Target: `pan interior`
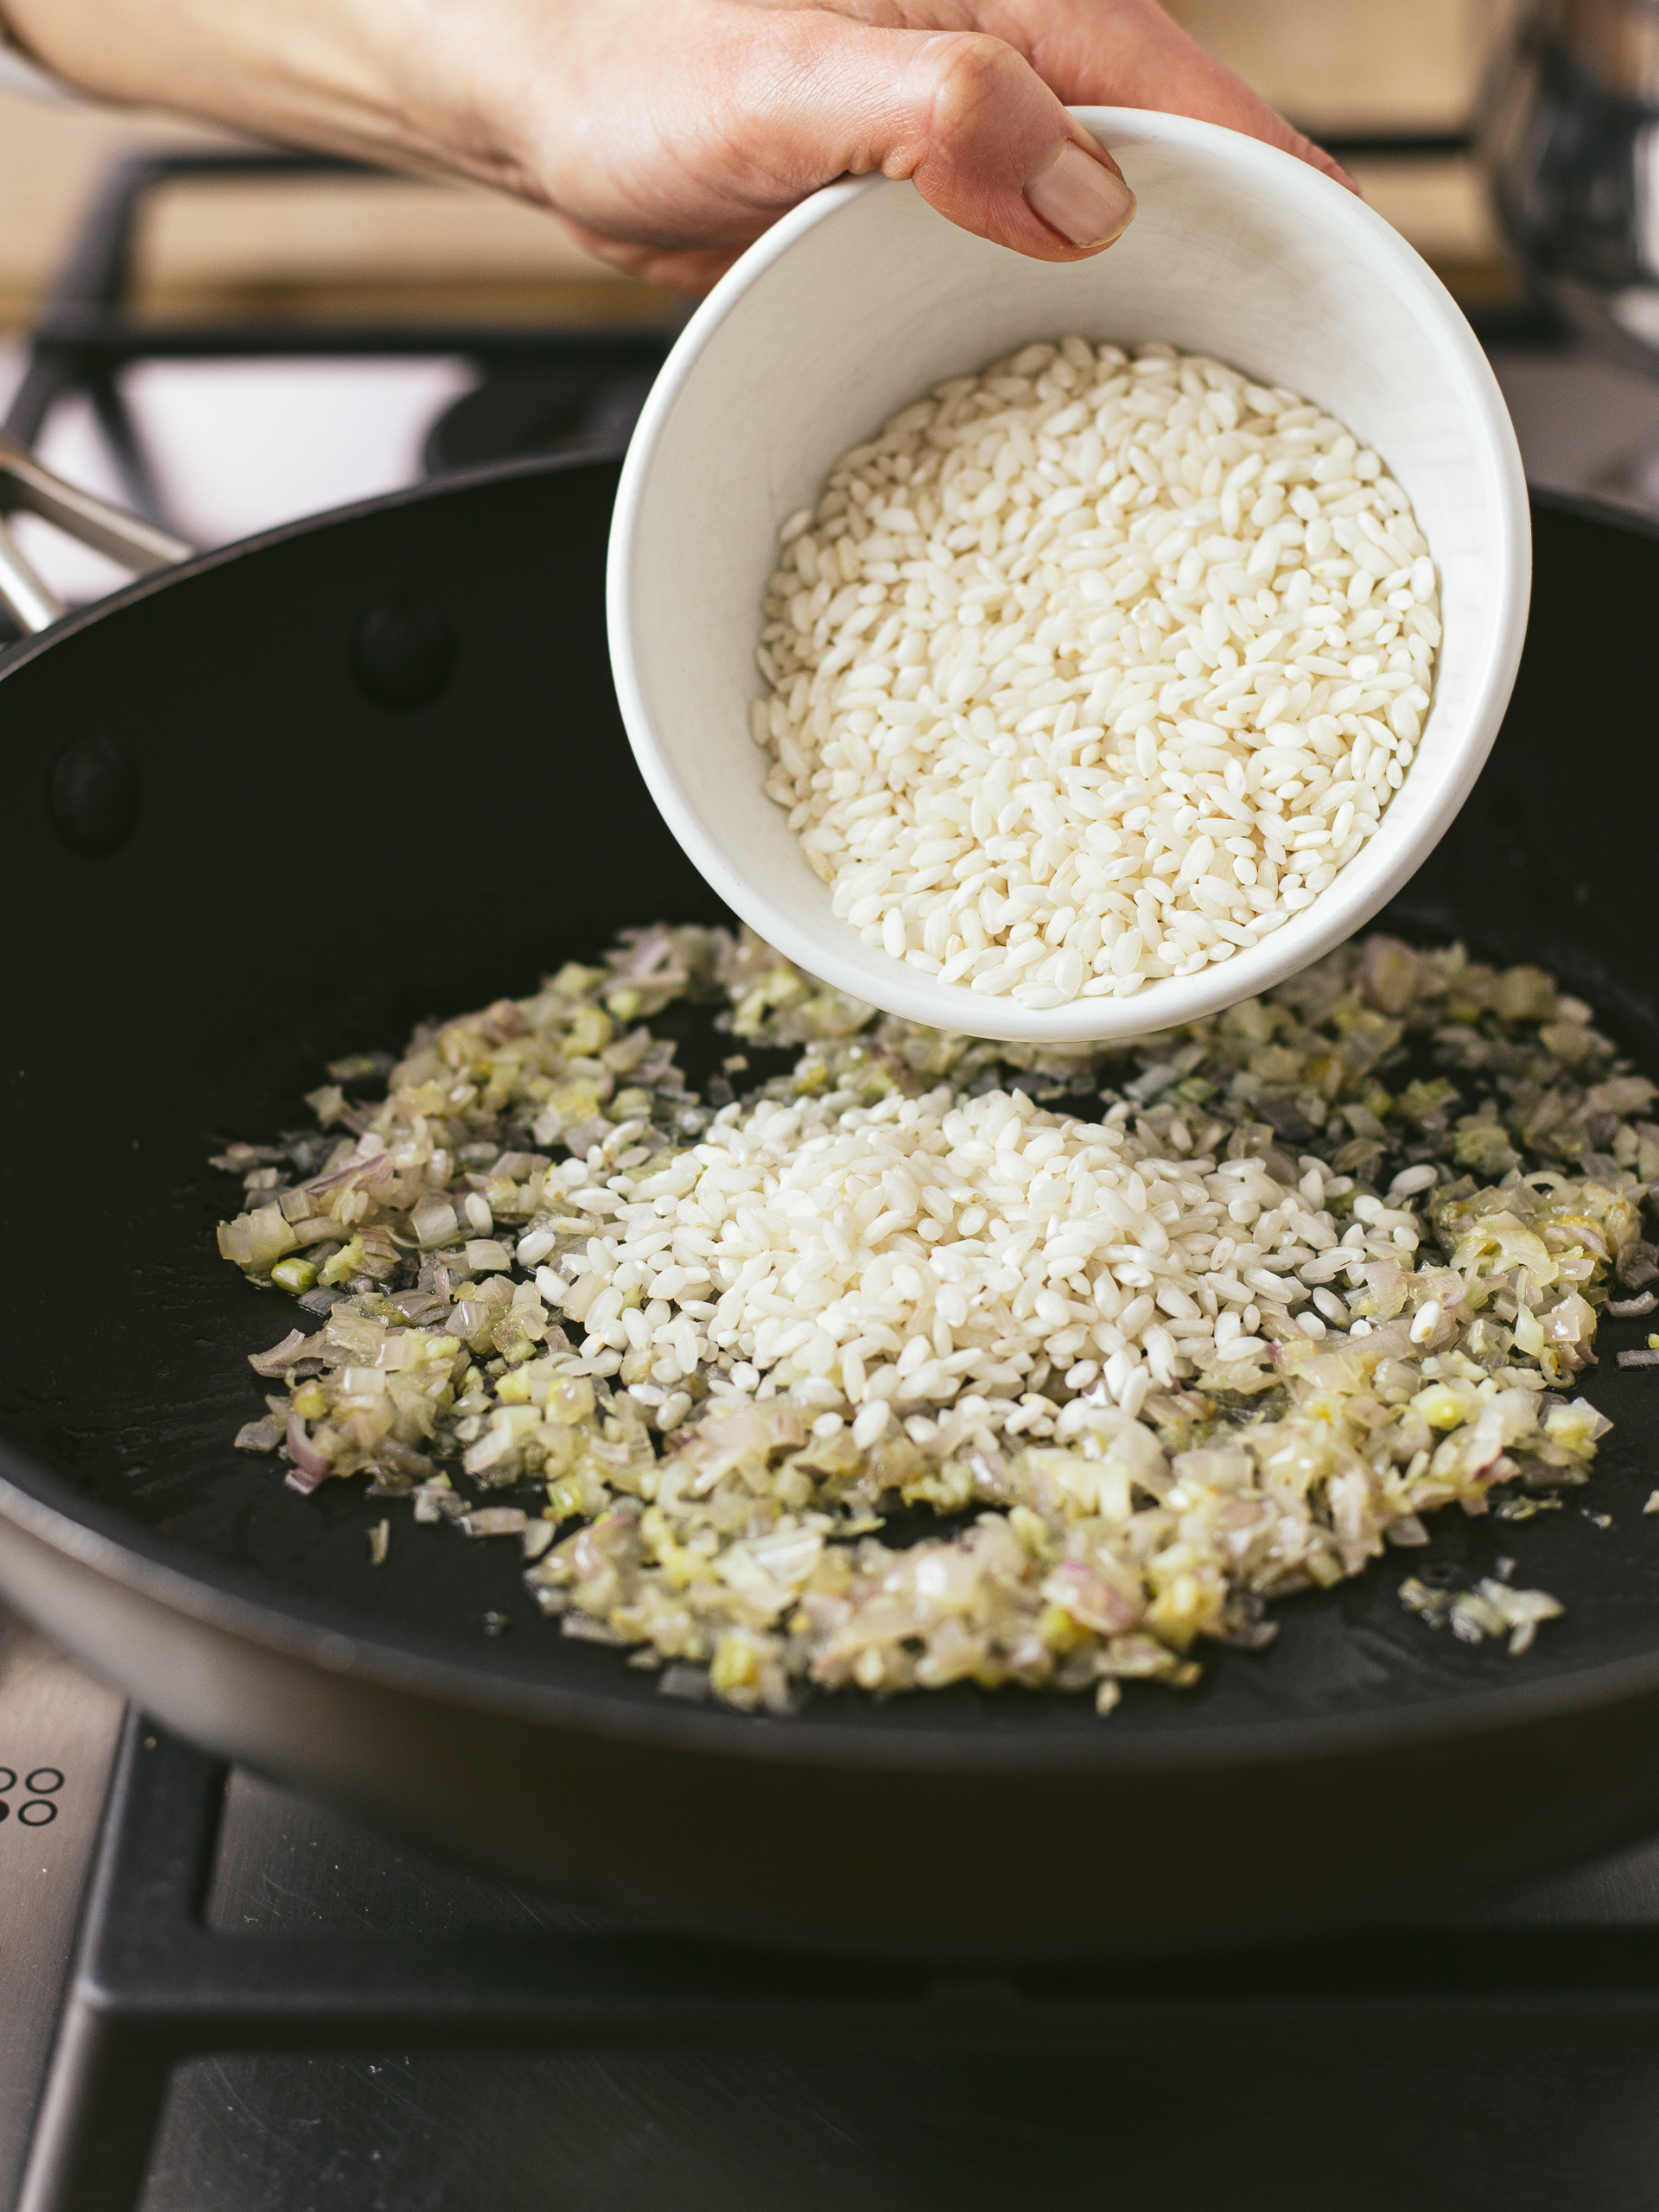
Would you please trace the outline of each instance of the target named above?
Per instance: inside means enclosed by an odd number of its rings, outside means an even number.
[[[50,645],[17,656],[1,685],[7,802],[0,815],[12,1019],[0,1083],[0,1128],[9,1168],[10,1348],[0,1387],[0,1436],[25,1487],[48,1468],[203,1579],[481,1669],[635,1703],[655,1699],[654,1682],[614,1652],[566,1640],[526,1599],[516,1543],[467,1541],[344,1482],[298,1498],[270,1459],[236,1452],[230,1440],[263,1406],[245,1357],[294,1325],[291,1301],[251,1287],[216,1257],[212,1229],[240,1193],[205,1162],[223,1141],[304,1125],[302,1096],[342,1052],[400,1046],[416,1020],[532,988],[542,973],[637,922],[721,919],[721,911],[657,817],[634,771],[609,689],[601,597],[613,463],[501,471],[272,537],[167,588],[130,593]],[[1659,601],[1659,542],[1598,512],[1540,503],[1534,624],[1513,708],[1474,800],[1389,918],[1408,934],[1546,965],[1592,1001],[1639,1066],[1659,1072],[1659,1019],[1649,977],[1650,824],[1659,817],[1659,760],[1649,739],[1648,610]],[[1134,1735],[1401,1709],[1659,1649],[1659,1520],[1642,1512],[1659,1471],[1659,1379],[1612,1363],[1644,1325],[1609,1322],[1587,1392],[1617,1422],[1585,1503],[1518,1525],[1438,1516],[1428,1551],[1390,1554],[1357,1581],[1279,1606],[1280,1638],[1264,1655],[1213,1654],[1196,1692],[1131,1687],[1111,1729]],[[1429,1561],[1472,1575],[1503,1554],[1568,1606],[1522,1661],[1431,1632],[1397,1604],[1401,1579]],[[810,1699],[798,1722],[730,1725],[1100,1738],[1088,1700],[958,1688],[927,1697]],[[101,857],[72,849],[53,817],[68,753],[115,746],[140,791],[137,826]],[[363,639],[410,621],[442,688],[416,706],[364,679]],[[372,1567],[366,1530],[390,1512],[391,1557]]]

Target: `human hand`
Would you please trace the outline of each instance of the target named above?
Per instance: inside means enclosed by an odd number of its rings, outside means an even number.
[[[745,246],[813,189],[846,173],[910,178],[932,206],[965,228],[1040,259],[1077,260],[1109,245],[1134,215],[1134,200],[1109,155],[1065,111],[1068,104],[1158,107],[1222,124],[1284,149],[1345,182],[1345,175],[1171,21],[1154,0],[0,0],[22,41],[52,67],[105,95],[178,106],[280,138],[480,179],[551,210],[593,251],[632,273],[690,291],[705,290]]]
[[[781,0],[615,0],[572,10],[557,66],[567,84],[518,103],[513,133],[530,197],[543,194],[594,250],[632,271],[688,289],[705,289],[742,248],[812,189],[845,173],[911,177],[930,203],[965,228],[1040,258],[1076,260],[1111,243],[1132,217],[1135,203],[1114,162],[1064,110],[1068,104],[1161,107],[1225,124],[1285,149],[1339,177],[1343,173],[1178,27],[1153,0],[834,0],[826,7]]]

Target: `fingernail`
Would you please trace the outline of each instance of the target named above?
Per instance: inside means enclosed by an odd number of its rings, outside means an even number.
[[[1052,160],[1024,185],[1024,196],[1033,213],[1076,246],[1103,246],[1114,241],[1132,220],[1136,205],[1135,196],[1117,171],[1069,140],[1063,142]]]

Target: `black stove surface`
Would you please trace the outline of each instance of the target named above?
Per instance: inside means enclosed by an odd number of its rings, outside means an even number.
[[[607,2057],[204,2061],[188,2069],[175,2098],[143,2212],[993,2212],[1053,2202],[1097,2211],[1174,2200],[1247,2212],[1629,2212],[1652,2204],[1659,2139],[1652,2061],[1637,2053],[1440,2056],[1433,2052],[1381,2057],[1338,2051],[1288,2068],[1280,2057],[1242,2055],[1225,2063],[1029,2054],[823,2058]]]

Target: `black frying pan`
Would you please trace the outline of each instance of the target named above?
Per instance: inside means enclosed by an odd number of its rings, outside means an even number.
[[[1609,1323],[1592,1394],[1616,1419],[1592,1494],[1610,1530],[1573,1510],[1502,1528],[1441,1516],[1429,1556],[1470,1569],[1503,1550],[1570,1607],[1522,1661],[1432,1633],[1396,1604],[1401,1561],[1281,1607],[1281,1637],[1266,1655],[1215,1654],[1196,1693],[1134,1686],[1109,1723],[1081,1700],[969,1688],[889,1702],[822,1696],[787,1720],[672,1704],[616,1652],[566,1640],[524,1603],[516,1549],[397,1519],[389,1565],[369,1566],[364,1532],[385,1509],[343,1483],[302,1501],[229,1440],[259,1403],[245,1355],[287,1330],[288,1301],[250,1287],[214,1255],[212,1225],[236,1193],[203,1165],[216,1140],[290,1127],[331,1055],[400,1042],[415,1020],[516,991],[626,924],[720,912],[649,805],[625,745],[607,672],[600,585],[614,465],[588,460],[460,480],[266,537],[127,592],[10,656],[0,676],[0,904],[8,963],[0,1135],[7,1185],[0,1429],[0,1592],[182,1732],[282,1779],[491,1866],[691,1926],[844,1946],[1029,1955],[1196,1945],[1368,1919],[1537,1870],[1659,1823],[1659,1520],[1640,1511],[1659,1474],[1659,1375],[1617,1372],[1609,1352],[1643,1325]],[[1476,797],[1395,912],[1396,925],[1548,963],[1595,1001],[1642,1065],[1659,1071],[1650,911],[1659,779],[1652,674],[1659,538],[1593,510],[1540,502],[1534,623],[1513,709]]]

